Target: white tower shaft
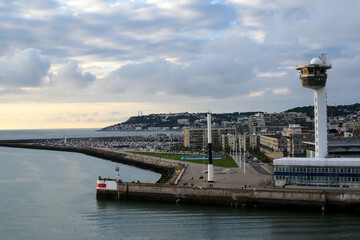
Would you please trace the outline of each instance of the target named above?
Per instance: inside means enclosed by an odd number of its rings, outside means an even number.
[[[315,129],[315,157],[318,158],[324,158],[328,156],[327,141],[327,114],[326,91],[326,87],[325,87],[314,90],[314,103],[315,111],[314,109]]]

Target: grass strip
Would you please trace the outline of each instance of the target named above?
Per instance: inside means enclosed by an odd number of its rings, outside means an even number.
[[[208,164],[208,160],[206,159],[192,160],[182,160],[181,157],[188,156],[193,156],[190,154],[176,154],[157,152],[150,152],[134,151],[130,151],[128,152],[138,154],[156,157],[169,159],[187,162],[189,162],[201,164]],[[227,168],[237,168],[238,166],[235,162],[232,157],[228,156],[227,155],[225,159],[213,159],[213,165],[215,166]]]

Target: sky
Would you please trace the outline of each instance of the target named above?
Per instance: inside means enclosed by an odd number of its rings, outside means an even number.
[[[328,105],[342,105],[360,102],[360,13],[360,1],[356,0],[271,0],[226,0],[222,1],[188,0],[32,0],[0,0],[0,129],[96,128],[100,128],[125,121],[131,116],[136,116],[141,110],[143,114],[185,112],[202,112],[211,111],[216,113],[253,111],[280,112],[291,108],[313,104],[313,91],[302,87],[295,66],[306,64],[313,58],[325,53],[333,68],[328,71],[327,92]]]

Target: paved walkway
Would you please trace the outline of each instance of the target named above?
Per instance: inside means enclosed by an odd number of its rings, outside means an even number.
[[[266,175],[272,175],[262,167],[260,166],[262,165],[252,165],[253,169],[259,173],[259,174]]]
[[[253,187],[270,187],[269,183],[273,180],[273,176],[259,166],[257,167],[262,169],[262,171],[256,171],[253,167],[246,163],[245,174],[244,172],[244,168],[228,168],[214,167],[214,183],[211,183],[214,187],[244,188]],[[207,170],[207,165],[203,165],[194,163],[189,163],[179,183],[181,185],[187,184],[197,186],[208,186],[211,184],[206,182],[207,177],[207,173],[202,173]]]
[[[161,159],[162,161],[179,162],[177,163],[188,164],[179,182],[179,185],[208,186],[211,184],[215,187],[241,188],[258,187],[264,187],[269,188],[273,187],[273,175],[269,169],[259,164],[252,166],[248,163],[246,163],[245,174],[244,171],[244,167],[242,162],[242,168],[230,168],[214,167],[214,183],[209,183],[205,180],[207,180],[207,165],[200,164],[155,157],[146,156],[153,159]],[[126,153],[122,151],[117,150],[113,150],[107,149],[107,150]]]

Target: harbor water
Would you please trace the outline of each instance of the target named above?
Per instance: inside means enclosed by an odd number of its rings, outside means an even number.
[[[34,129],[36,130],[0,130],[0,140],[26,139],[34,139],[57,138],[78,138],[87,137],[85,138],[92,137],[108,137],[129,136],[135,136],[163,134],[167,133],[170,134],[180,134],[180,131],[100,131],[97,129],[38,129],[40,130]]]
[[[355,214],[329,213],[264,209],[253,209],[192,205],[122,201],[112,201],[96,200],[96,180],[98,176],[115,177],[115,163],[76,153],[23,149],[0,147],[0,239],[278,239],[357,239],[360,234],[360,216]],[[139,180],[143,182],[156,182],[160,175],[146,170],[120,164],[120,177],[126,181]]]

